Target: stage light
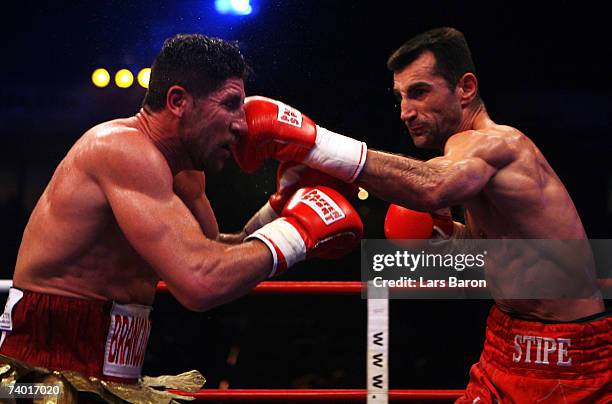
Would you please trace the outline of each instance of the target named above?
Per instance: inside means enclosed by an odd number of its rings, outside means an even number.
[[[134,79],[133,75],[129,70],[125,69],[120,69],[115,75],[115,82],[118,87],[122,88],[126,88],[130,87],[133,83]]]
[[[249,0],[215,0],[215,7],[217,11],[221,14],[225,14],[242,15],[242,16],[251,14],[253,10]]]
[[[367,199],[369,195],[368,191],[367,191],[363,188],[359,187],[358,198],[361,200],[365,200]]]
[[[145,68],[141,69],[137,76],[137,80],[140,85],[145,88],[148,88],[150,77],[151,69],[149,68]]]
[[[101,87],[99,88],[105,87],[109,84],[110,80],[110,75],[108,71],[103,68],[99,68],[93,71],[91,78],[93,83],[96,87]]]

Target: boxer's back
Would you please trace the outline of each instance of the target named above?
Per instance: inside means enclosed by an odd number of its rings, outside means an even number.
[[[106,148],[100,146],[102,137],[115,136],[114,142],[121,142],[124,136],[144,136],[137,129],[135,119],[121,119],[95,126],[81,137],[58,166],[32,213],[24,233],[19,251],[14,278],[15,286],[33,291],[96,299],[109,299],[125,302],[150,304],[153,299],[157,277],[150,267],[132,249],[119,228],[104,194],[94,178],[96,166],[108,163]],[[140,142],[151,147],[152,143]]]
[[[531,140],[514,128],[498,125],[494,125],[476,135],[471,143],[484,146],[471,146],[474,155],[484,154],[496,155],[485,150],[488,144],[503,143],[494,147],[506,148],[513,156],[510,163],[501,167],[491,179],[482,192],[464,204],[467,209],[478,236],[490,238],[541,239],[585,239],[586,235],[578,213],[565,187],[540,151]],[[494,165],[496,161],[488,161]]]
[[[563,184],[540,151],[527,136],[510,127],[495,125],[478,134],[465,146],[474,151],[474,155],[493,156],[497,154],[486,150],[488,143],[506,148],[512,156],[510,163],[502,166],[478,195],[466,202],[466,222],[472,234],[477,238],[506,239],[539,239],[560,240],[548,242],[545,257],[539,249],[543,244],[524,242],[516,245],[517,251],[507,250],[508,257],[498,257],[498,267],[488,266],[487,276],[497,296],[508,296],[509,299],[496,299],[498,304],[507,310],[518,312],[524,316],[552,320],[569,320],[594,314],[603,310],[601,299],[573,299],[569,302],[551,299],[541,299],[538,293],[554,285],[566,296],[592,296],[596,288],[594,281],[596,277],[583,225],[572,200]],[[518,294],[524,294],[533,289],[533,299],[511,299]],[[567,255],[567,249],[571,250],[573,254]],[[494,166],[495,161],[488,160]],[[566,242],[561,240],[576,240]]]

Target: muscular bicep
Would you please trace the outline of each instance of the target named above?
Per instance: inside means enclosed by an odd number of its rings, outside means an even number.
[[[118,225],[131,245],[156,271],[160,277],[169,283],[180,282],[197,270],[201,270],[203,254],[208,251],[212,254],[217,246],[211,241],[205,238],[197,221],[185,205],[172,190],[171,180],[160,178],[158,184],[144,182],[138,179],[138,175],[132,171],[127,177],[118,181],[108,178],[104,182],[103,189]]]
[[[205,237],[197,220],[173,190],[173,177],[165,159],[147,138],[137,133],[127,132],[101,137],[96,151],[86,156],[86,169],[103,191],[115,220],[131,246],[156,272],[167,283],[171,293],[185,306],[193,310],[205,310],[236,298],[244,294],[268,275],[272,264],[270,252],[263,243],[253,241],[236,246],[228,246]],[[234,268],[246,268],[238,272]]]
[[[468,157],[454,158],[445,156],[425,161],[420,161],[413,158],[376,151],[369,149],[365,167],[359,181],[371,192],[389,202],[417,210],[433,212],[438,209],[462,203],[480,191],[495,172],[494,168],[481,159]]]
[[[235,246],[228,246],[222,243],[205,238],[197,221],[180,199],[173,193],[169,184],[169,189],[165,191],[136,189],[117,186],[107,187],[107,197],[117,221],[129,242],[140,255],[150,264],[167,284],[171,292],[182,304],[191,309],[201,311],[230,301],[244,294],[251,289],[269,274],[272,262],[268,248],[262,243],[253,241]]]
[[[452,136],[446,144],[444,156],[425,161],[421,161],[414,158],[373,150],[369,150],[364,168],[359,179],[368,191],[390,202],[413,209],[432,212],[440,208],[461,204],[481,192],[494,175],[501,169],[516,158],[514,152],[500,136],[485,136],[475,131],[468,131]]]
[[[512,162],[516,157],[516,150],[510,146],[511,141],[499,134],[475,131],[467,131],[452,136],[446,144],[444,156],[428,160],[426,164],[441,173],[438,194],[439,199],[447,206],[461,203],[481,192],[498,171]]]
[[[195,279],[210,279],[205,275],[212,272],[223,256],[223,244],[206,239],[197,221],[194,216],[173,190],[173,178],[169,168],[163,157],[146,142],[134,137],[126,137],[115,141],[111,141],[99,147],[100,151],[90,158],[89,167],[90,173],[103,191],[114,218],[130,245],[155,271],[168,285],[171,291],[185,306],[191,303],[190,299],[197,295],[195,285],[202,284]]]
[[[491,178],[498,170],[480,157],[472,157],[456,159],[445,157],[438,157],[424,163],[432,170],[438,173],[438,179],[436,187],[431,189],[434,194],[433,200],[438,207],[450,206],[460,204],[473,197],[483,190]]]

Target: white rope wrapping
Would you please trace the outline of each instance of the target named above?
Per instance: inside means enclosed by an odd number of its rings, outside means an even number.
[[[367,303],[368,307],[367,360],[367,404],[388,404],[388,388],[389,384],[388,375],[388,365],[389,361],[388,352],[389,330],[389,311],[388,288],[376,288],[370,282],[368,285],[368,299]]]

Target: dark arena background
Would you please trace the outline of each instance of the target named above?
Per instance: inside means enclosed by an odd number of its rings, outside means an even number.
[[[464,31],[475,60],[482,96],[493,121],[517,127],[534,140],[570,191],[590,238],[609,238],[612,234],[612,117],[610,19],[603,7],[577,2],[550,3],[547,10],[534,10],[532,3],[498,2],[478,4],[456,1],[296,1],[252,0],[253,13],[245,16],[218,15],[212,1],[176,1],[18,2],[4,13],[1,72],[0,147],[0,279],[11,279],[20,239],[28,217],[55,168],[71,146],[88,128],[103,121],[136,114],[146,90],[136,83],[127,88],[117,88],[112,79],[116,71],[125,68],[135,73],[151,64],[166,37],[179,33],[200,33],[238,41],[253,70],[246,86],[247,95],[259,94],[276,98],[296,107],[327,128],[367,141],[369,147],[430,159],[434,154],[415,149],[401,120],[392,92],[392,76],[385,66],[386,58],[409,37],[433,27],[452,26]],[[196,368],[207,377],[207,388],[366,388],[366,301],[357,295],[333,296],[251,295],[204,313],[192,313],[181,307],[170,294],[157,297],[153,314],[153,329],[144,366],[144,375],[172,374]],[[477,360],[484,340],[485,320],[492,301],[395,300],[390,303],[390,387],[396,389],[426,388],[459,389],[466,386],[469,367]],[[275,162],[270,162],[253,176],[241,173],[234,162],[229,159],[221,175],[207,177],[207,190],[222,232],[238,231],[275,189]],[[360,254],[356,251],[340,261],[315,260],[298,264],[279,280],[359,281]],[[357,203],[368,238],[383,238],[383,222],[388,204],[372,196]],[[97,89],[91,80],[93,70],[105,67],[111,74],[111,84]]]

